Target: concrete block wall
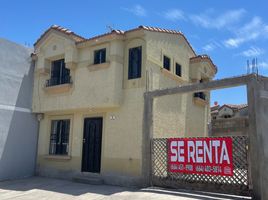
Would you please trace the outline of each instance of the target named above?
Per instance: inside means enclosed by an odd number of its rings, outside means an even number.
[[[34,175],[37,142],[38,124],[35,115],[31,114],[33,73],[33,67],[30,56],[31,51],[24,47],[4,39],[0,39],[0,181],[2,180],[26,177]]]

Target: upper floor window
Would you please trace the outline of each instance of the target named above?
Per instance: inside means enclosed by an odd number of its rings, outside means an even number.
[[[194,97],[196,97],[201,99],[206,100],[206,94],[203,92],[196,92],[195,94],[194,92]]]
[[[140,46],[138,47],[130,48],[129,51],[129,57],[128,74],[128,79],[133,79],[142,77],[141,76],[142,58],[142,47]]]
[[[70,119],[66,119],[62,120],[52,120],[51,123],[51,130],[50,141],[49,154],[54,155],[68,155],[69,149],[69,139],[70,123]]]
[[[98,64],[105,63],[106,61],[106,48],[102,49],[101,49],[94,51],[94,64]]]
[[[163,59],[163,67],[168,70],[170,70],[170,58],[166,56],[164,56]]]
[[[176,75],[181,77],[181,65],[177,63],[176,62],[175,71]]]
[[[206,100],[206,94],[203,92],[196,92],[195,94],[194,92],[194,97],[200,98],[201,99]],[[203,79],[199,79],[201,80],[198,82],[203,83],[204,82]]]
[[[47,82],[46,86],[51,86],[63,84],[68,83],[70,83],[71,79],[70,78],[70,70],[65,67],[65,63],[64,59],[59,59],[61,60],[56,60],[52,62],[51,71],[51,77]]]

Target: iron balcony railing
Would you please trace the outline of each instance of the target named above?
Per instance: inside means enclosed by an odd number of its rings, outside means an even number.
[[[204,92],[196,92],[198,93],[194,93],[194,97],[200,98],[204,100],[206,100],[206,96]]]
[[[66,76],[62,77],[54,77],[47,80],[45,86],[48,87],[57,85],[66,84],[71,84],[72,82],[71,76]]]

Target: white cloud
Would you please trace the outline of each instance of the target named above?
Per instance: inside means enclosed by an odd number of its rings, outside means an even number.
[[[239,46],[240,44],[244,42],[244,39],[242,38],[231,38],[229,39],[224,41],[224,45],[228,48],[233,48],[231,47],[235,48]]]
[[[268,38],[268,25],[265,24],[260,17],[254,17],[250,22],[246,24],[241,28],[236,30],[235,33],[235,37],[230,38],[224,41],[224,45],[229,48],[234,48],[238,47],[242,44],[249,41],[255,40],[261,37],[266,38]]]
[[[260,62],[257,66],[263,69],[268,69],[268,62]]]
[[[122,9],[135,15],[141,17],[145,17],[147,14],[147,12],[145,8],[138,4],[134,5],[133,7],[129,8],[122,8]]]
[[[207,51],[212,51],[216,49],[217,48],[221,48],[222,46],[222,45],[215,41],[213,41],[207,44],[203,47],[202,48],[203,50],[209,52]]]
[[[173,9],[169,10],[164,13],[164,17],[169,20],[174,21],[180,20],[184,20],[186,19],[184,15],[184,12],[178,9]]]
[[[190,18],[192,22],[205,28],[214,28],[218,29],[223,28],[230,28],[227,26],[229,26],[235,23],[239,22],[244,15],[246,11],[243,9],[238,9],[236,10],[231,10],[227,11],[220,15],[216,16],[215,15],[215,11],[213,10],[208,10],[205,12],[201,14],[197,15],[190,15]]]
[[[211,51],[215,49],[215,46],[212,44],[208,44],[203,47],[201,48],[206,51]]]
[[[241,55],[245,56],[246,57],[255,57],[260,55],[264,53],[264,50],[257,47],[249,47],[251,48],[242,52],[241,51]]]

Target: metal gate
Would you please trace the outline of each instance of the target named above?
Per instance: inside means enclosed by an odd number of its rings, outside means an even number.
[[[251,182],[249,168],[249,155],[248,150],[249,146],[248,137],[246,136],[232,136],[233,148],[233,176],[225,176],[192,174],[174,173],[168,171],[168,138],[156,138],[152,139],[151,144],[151,149],[152,155],[151,166],[152,170],[151,173],[151,177],[152,185],[156,186],[165,187],[185,189],[190,189],[206,191],[226,193],[245,195],[250,195],[250,190]]]

